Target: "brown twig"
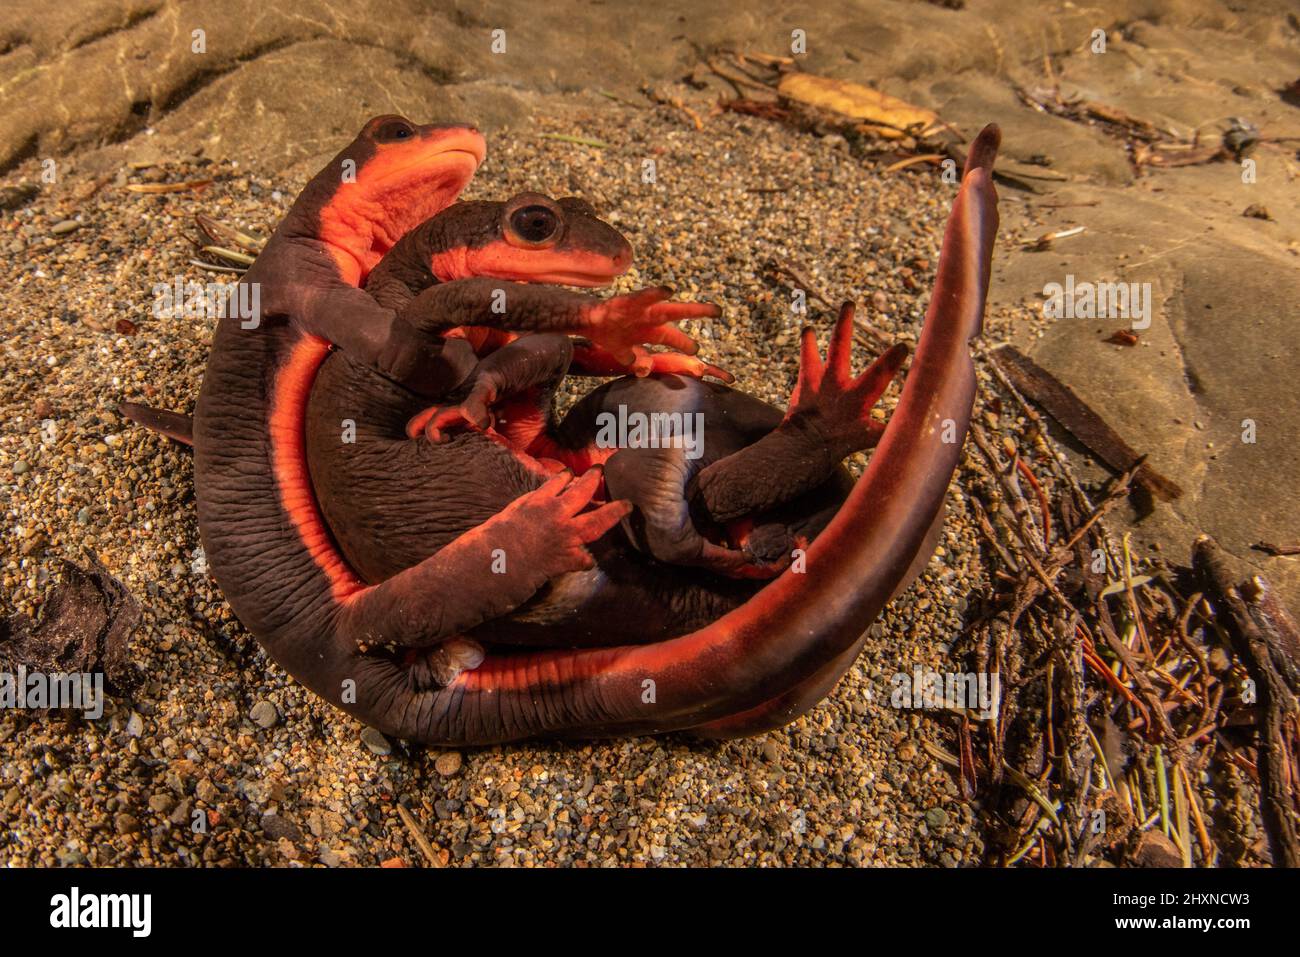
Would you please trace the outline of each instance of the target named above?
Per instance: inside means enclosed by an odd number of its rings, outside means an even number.
[[[399,816],[416,844],[431,867],[440,868],[444,865],[435,852],[433,847],[412,813],[403,805],[399,803],[396,806]]]
[[[1268,584],[1258,577],[1248,585],[1238,584],[1230,571],[1225,556],[1213,539],[1202,535],[1193,546],[1193,567],[1225,613],[1224,620],[1235,647],[1258,688],[1260,708],[1260,732],[1264,742],[1260,752],[1259,772],[1263,798],[1262,812],[1275,864],[1291,867],[1300,866],[1300,813],[1294,795],[1296,771],[1294,763],[1300,705],[1300,681],[1295,649],[1300,646],[1300,636],[1289,616],[1268,598]]]

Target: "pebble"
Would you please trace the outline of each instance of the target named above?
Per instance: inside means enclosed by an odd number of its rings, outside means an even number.
[[[265,700],[259,700],[254,704],[249,713],[250,719],[261,728],[269,729],[275,726],[279,719],[279,714],[274,704]]]
[[[148,804],[151,810],[165,817],[172,811],[176,803],[174,798],[166,792],[157,792],[150,797]]]
[[[361,742],[373,753],[380,756],[389,756],[392,752],[392,745],[383,734],[374,728],[367,727],[362,730],[360,737]]]
[[[75,220],[69,219],[65,219],[53,225],[50,229],[50,233],[55,236],[67,235],[80,228],[80,224]]]
[[[461,771],[463,760],[461,754],[455,751],[449,751],[439,755],[435,762],[435,770],[444,777],[452,777]]]
[[[276,813],[267,813],[261,819],[261,826],[264,832],[274,840],[286,839],[295,843],[301,841],[303,837],[301,830],[290,821]]]
[[[945,827],[947,825],[949,818],[947,811],[941,807],[933,807],[926,811],[925,818],[927,824],[932,828],[937,829]]]

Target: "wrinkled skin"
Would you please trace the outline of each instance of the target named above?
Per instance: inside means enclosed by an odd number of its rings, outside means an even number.
[[[497,610],[474,602],[519,607],[547,583],[584,559],[585,548],[629,514],[618,501],[586,510],[597,489],[590,477],[551,479],[430,557],[374,585],[361,580],[339,554],[317,508],[303,448],[309,390],[329,347],[296,324],[294,314],[269,316],[252,335],[233,318],[220,323],[194,422],[195,468],[200,527],[210,565],[237,615],[285,668],[326,699],[391,735],[449,744],[490,743],[537,735],[635,734],[689,728],[708,735],[744,734],[809,708],[852,660],[868,624],[917,563],[938,517],[961,444],[940,441],[949,419],[964,436],[975,389],[968,342],[980,329],[997,214],[989,172],[998,141],[993,128],[976,140],[947,231],[931,308],[901,400],[864,475],[808,551],[806,574],[787,570],[746,602],[701,629],[650,645],[460,657],[466,667],[453,675],[436,660],[447,643],[428,648],[429,635],[477,628]],[[496,541],[534,552],[545,561],[498,576],[491,591],[462,581],[463,595],[447,591],[444,553],[451,552],[457,568],[488,567]],[[412,386],[381,336],[373,365],[389,378]],[[305,193],[307,205],[328,206],[338,175],[331,169]],[[437,394],[446,394],[458,367],[438,372]],[[358,282],[374,246],[368,246],[351,278]]]
[[[551,474],[540,462],[504,441],[475,432],[460,433],[444,444],[408,439],[402,428],[420,401],[339,354],[326,361],[317,378],[308,412],[308,457],[323,515],[349,565],[368,583],[383,581],[439,551],[545,482]],[[546,451],[575,462],[606,459],[611,498],[665,498],[685,525],[692,526],[680,488],[687,483],[678,470],[695,475],[769,434],[783,422],[781,411],[726,386],[675,376],[626,377],[600,387],[577,404],[554,431]],[[601,645],[615,632],[623,642],[640,644],[674,637],[706,625],[742,603],[759,589],[761,580],[731,578],[683,564],[660,561],[632,546],[623,530],[615,529],[590,546],[597,565],[558,577],[521,607],[502,609],[468,634],[484,644],[524,644],[553,647]],[[779,562],[816,535],[840,506],[853,482],[833,460],[818,466],[820,481],[761,512],[745,514],[754,521],[744,534],[761,559]],[[704,419],[704,449],[699,460],[687,460],[682,449],[608,450],[593,447],[599,413],[626,410],[702,412]],[[775,487],[773,497],[783,498],[786,475],[743,470],[736,478]],[[500,543],[509,561],[529,562],[535,559],[514,543]],[[347,416],[356,422],[354,441],[342,442],[339,424]],[[640,509],[627,519],[629,526],[645,524]],[[663,481],[646,460],[663,464]],[[696,520],[712,526],[706,512]]]
[[[810,380],[789,416],[738,392],[677,377],[626,380],[602,388],[582,402],[557,430],[552,417],[551,393],[569,370],[575,348],[567,337],[553,334],[515,336],[500,329],[460,328],[479,312],[450,299],[439,317],[445,332],[474,338],[481,361],[464,389],[405,431],[445,443],[454,424],[488,430],[495,441],[473,438],[436,449],[403,440],[402,425],[414,407],[410,395],[340,354],[326,361],[316,381],[308,414],[308,454],[314,488],[328,524],[350,566],[370,583],[381,581],[446,547],[540,484],[561,463],[581,472],[607,462],[611,495],[638,506],[625,525],[641,548],[664,562],[704,567],[733,577],[770,578],[825,524],[848,490],[847,476],[837,465],[846,455],[875,443],[881,429],[868,415],[905,353],[900,346],[875,365],[860,393],[844,393],[837,405],[818,401],[835,393]],[[365,288],[383,302],[401,309],[435,283],[471,276],[607,283],[631,263],[630,246],[582,202],[524,193],[508,203],[459,203],[408,233],[376,266]],[[620,535],[600,542],[598,570],[552,582],[543,596],[510,614],[513,625],[488,619],[474,637],[560,646],[598,643],[615,628],[629,642],[660,640],[705,624],[756,591],[630,555]],[[702,448],[600,449],[594,442],[602,412],[617,416],[621,410],[700,422]],[[498,328],[531,324],[533,299],[542,301],[546,314],[587,308],[574,293],[538,288],[523,303],[512,293],[508,313],[488,316]],[[698,524],[720,536],[744,538],[743,548],[727,548],[699,532]],[[655,353],[647,361],[697,362],[679,354]],[[542,558],[513,547],[511,560],[534,563]],[[472,582],[475,569],[448,569],[448,573]],[[356,421],[356,434],[339,433],[338,423]],[[847,323],[838,345],[847,363]],[[516,238],[516,217],[530,235]],[[696,362],[699,372],[726,373]],[[818,364],[814,347],[804,361]]]
[[[470,379],[441,406],[412,417],[416,398],[341,354],[326,361],[316,379],[308,412],[307,452],[318,503],[349,567],[373,585],[441,552],[445,590],[485,591],[471,636],[492,645],[515,643],[556,647],[600,645],[613,632],[631,644],[665,640],[704,626],[758,591],[757,581],[778,574],[833,515],[851,486],[840,460],[875,443],[882,429],[869,413],[906,353],[900,346],[875,364],[856,389],[837,389],[837,376],[822,377],[813,337],[807,337],[802,378],[788,415],[737,391],[676,376],[623,379],[594,391],[556,427],[550,397],[573,361],[573,345],[565,335],[512,333],[537,321],[533,313],[585,312],[581,296],[552,288],[507,296],[508,310],[492,316],[467,299],[448,299],[438,318],[446,332],[471,338],[481,359]],[[377,264],[364,288],[384,304],[402,309],[437,282],[457,283],[463,276],[604,284],[630,265],[630,246],[582,202],[524,193],[507,203],[459,203],[416,227]],[[520,607],[513,602],[511,566],[533,567],[547,558],[514,541],[502,546],[499,579],[481,579],[481,568],[455,563],[456,543],[537,487],[561,464],[579,471],[606,466],[608,497],[634,503],[622,533],[611,533],[593,546],[596,564],[554,579]],[[595,443],[602,417],[622,412],[699,425],[698,447],[600,447]],[[832,344],[837,371],[847,387],[852,321],[844,320]],[[463,637],[445,621],[422,637],[427,642]],[[458,425],[486,432],[449,441]],[[649,361],[686,359],[676,354],[653,354]],[[439,444],[407,441],[423,432]]]

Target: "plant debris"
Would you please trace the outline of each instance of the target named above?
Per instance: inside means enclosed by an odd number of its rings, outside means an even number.
[[[139,193],[156,194],[190,191],[201,191],[215,182],[211,179],[197,179],[173,183],[135,183],[129,184],[124,187],[127,191]]]
[[[1212,538],[1203,535],[1196,543],[1193,556],[1195,569],[1220,608],[1226,611],[1219,626],[1228,633],[1257,690],[1260,729],[1263,739],[1257,763],[1263,796],[1262,811],[1275,865],[1300,867],[1300,804],[1294,786],[1300,775],[1300,631],[1286,610],[1278,603],[1266,581],[1259,576],[1238,584],[1229,570],[1222,551]]]
[[[140,607],[121,582],[116,579],[91,555],[87,569],[68,561],[60,561],[61,574],[36,621],[20,615],[0,620],[0,670],[13,671],[21,666],[30,671],[50,673],[81,673],[102,672],[117,689],[128,689],[138,682],[138,673],[127,657],[127,644],[140,620]]]
[[[1300,543],[1290,544],[1275,544],[1262,541],[1250,546],[1254,549],[1262,551],[1274,556],[1289,556],[1300,555]]]
[[[1123,142],[1134,170],[1140,174],[1146,168],[1175,168],[1243,158],[1262,140],[1259,130],[1247,121],[1236,117],[1228,119],[1218,142],[1202,143],[1199,129],[1187,136],[1136,116],[1116,106],[1085,98],[1063,96],[1050,57],[1044,56],[1044,71],[1048,85],[1032,89],[1016,86],[1015,93],[1024,104],[1035,110],[1095,128]]]
[[[734,90],[734,97],[719,99],[715,110],[746,114],[822,135],[834,133],[842,136],[863,156],[879,159],[891,173],[919,165],[938,165],[950,159],[960,168],[966,158],[959,134],[932,110],[914,105],[884,92],[863,85],[798,70],[791,58],[722,50],[710,56],[686,78],[696,88],[705,88],[709,76],[720,79]],[[659,102],[667,102],[663,96],[651,96]]]
[[[1211,603],[1158,561],[1140,568],[1126,535],[1117,543],[1106,529],[1105,517],[1128,493],[1144,467],[1136,460],[1095,499],[1082,487],[1012,378],[1018,367],[998,351],[988,367],[995,381],[983,389],[984,421],[1000,421],[1009,396],[1024,417],[1022,428],[1000,427],[996,442],[974,421],[967,463],[976,476],[965,484],[988,561],[990,587],[953,650],[972,672],[997,674],[1000,697],[992,715],[959,714],[955,730],[959,753],[926,749],[959,776],[962,793],[979,799],[992,818],[986,863],[1005,866],[1204,866],[1260,864],[1286,860],[1286,835],[1249,843],[1223,816],[1246,817],[1257,785],[1269,793],[1274,818],[1287,815],[1294,837],[1295,805],[1271,783],[1295,772],[1295,698],[1286,699],[1278,719],[1264,718],[1251,695],[1251,658],[1229,641]],[[1300,643],[1291,625],[1277,630],[1290,638],[1263,642],[1294,664]],[[1257,628],[1286,614],[1260,597],[1249,613]],[[1268,658],[1281,682],[1295,679],[1273,650]],[[1255,754],[1260,734],[1267,743],[1266,761]]]
[[[1034,251],[1045,251],[1051,248],[1053,243],[1061,239],[1069,238],[1080,235],[1086,231],[1086,226],[1078,226],[1070,228],[1052,231],[1042,235],[1023,244],[1023,248]]]

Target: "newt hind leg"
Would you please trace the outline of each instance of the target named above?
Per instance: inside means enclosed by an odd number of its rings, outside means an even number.
[[[907,352],[904,346],[892,347],[856,379],[851,373],[853,306],[843,307],[823,363],[812,329],[803,330],[800,374],[785,417],[770,423],[759,436],[724,436],[720,443],[716,430],[726,432],[733,422],[725,393],[696,386],[697,402],[711,446],[709,457],[692,461],[680,448],[623,449],[608,461],[606,479],[610,496],[631,501],[637,509],[625,522],[625,528],[638,546],[665,562],[703,566],[728,577],[767,578],[780,573],[791,561],[795,549],[822,528],[844,496],[835,479],[841,460],[854,452],[874,447],[885,427],[871,418],[871,410],[892,381]]]
[[[724,523],[786,503],[822,484],[846,456],[875,447],[885,427],[871,418],[871,411],[894,378],[907,354],[905,345],[891,347],[855,379],[851,373],[853,305],[846,302],[832,334],[825,362],[820,358],[813,329],[807,327],[802,333],[800,371],[783,421],[766,436],[703,470],[697,482],[698,503],[715,521]]]

